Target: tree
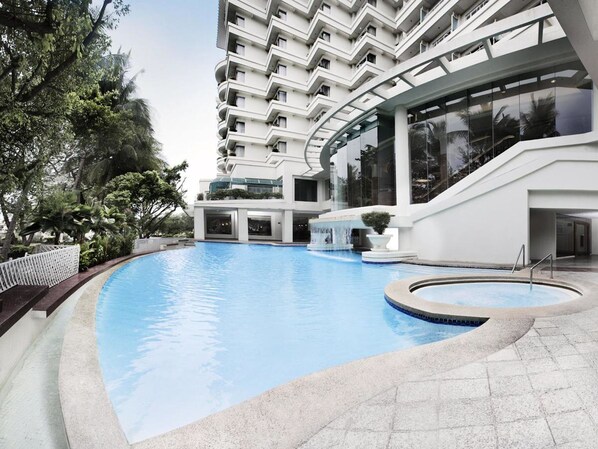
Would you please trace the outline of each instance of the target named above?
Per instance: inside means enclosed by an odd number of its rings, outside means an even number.
[[[127,213],[132,219],[132,224],[137,230],[140,238],[149,238],[176,209],[185,207],[184,195],[185,193],[182,189],[182,172],[187,169],[188,163],[184,162],[172,168],[166,168],[159,172],[155,170],[139,173],[131,172],[117,177],[108,183],[106,190],[105,204],[110,207],[115,207]]]
[[[2,184],[2,204],[4,219],[8,219],[8,232],[0,256],[6,258],[20,217],[31,188],[41,175],[44,166],[60,147],[62,143],[55,136],[65,132],[64,118],[69,108],[71,93],[80,89],[93,79],[96,65],[91,62],[107,49],[109,42],[105,30],[114,26],[119,16],[128,12],[128,7],[120,0],[103,0],[97,9],[90,0],[9,0],[0,3],[0,31],[2,38],[0,45],[0,145],[1,155],[0,180]],[[3,210],[12,203],[11,214]]]

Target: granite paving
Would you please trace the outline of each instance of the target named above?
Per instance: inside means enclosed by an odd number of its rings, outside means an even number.
[[[421,449],[513,448],[530,449],[598,449],[598,309],[593,309],[571,315],[536,319],[529,332],[515,343],[492,355],[454,370],[415,381],[402,383],[351,409],[330,423],[301,445],[300,449],[416,448]],[[571,281],[596,281],[596,274],[578,273],[559,273],[559,278]]]

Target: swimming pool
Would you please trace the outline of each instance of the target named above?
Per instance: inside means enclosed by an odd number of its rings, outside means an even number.
[[[308,251],[304,248],[214,243],[198,243],[195,248],[160,253],[137,259],[117,270],[105,284],[97,304],[96,325],[100,363],[108,393],[129,442],[136,442],[181,426],[233,405],[298,377],[357,359],[440,340],[461,334],[472,328],[429,323],[404,314],[392,308],[384,299],[384,287],[392,281],[412,276],[469,272],[476,271],[406,265],[381,266],[361,263],[360,255],[349,252],[321,253]]]
[[[531,287],[529,283],[501,282],[467,282],[463,283],[447,284],[422,287],[412,292],[416,295],[429,301],[449,304],[478,307],[514,308],[523,307],[536,307],[562,303],[578,298],[579,294],[569,289],[536,284]]]

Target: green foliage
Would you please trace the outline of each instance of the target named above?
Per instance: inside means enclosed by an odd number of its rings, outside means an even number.
[[[33,247],[26,245],[22,245],[18,244],[16,245],[12,245],[10,252],[8,254],[8,259],[13,258],[13,259],[25,256],[25,254],[32,254],[33,252]]]
[[[123,257],[131,254],[135,238],[135,235],[131,233],[124,234],[117,234],[106,236],[96,236],[90,241],[81,244],[81,248],[79,264],[79,270],[84,271],[89,268],[94,266],[119,257]]]
[[[268,192],[258,193],[250,192],[244,189],[221,189],[208,195],[208,200],[240,199],[283,199],[282,193],[276,192]]]
[[[169,217],[176,209],[185,207],[184,195],[185,193],[182,189],[182,173],[187,167],[187,162],[171,168],[166,168],[161,173],[154,170],[141,173],[129,173],[114,178],[106,187],[105,203],[110,207],[114,207],[127,213],[131,224],[136,228],[141,238],[149,237],[157,231],[163,221]]]
[[[185,237],[192,238],[194,230],[194,222],[193,218],[185,213],[181,213],[179,214],[170,216],[163,221],[157,230],[163,237]]]
[[[366,226],[373,228],[376,233],[382,235],[390,223],[391,215],[386,212],[369,212],[361,215],[361,219]]]
[[[198,193],[196,198],[198,202],[199,201],[203,201],[204,199],[204,194],[202,193]]]

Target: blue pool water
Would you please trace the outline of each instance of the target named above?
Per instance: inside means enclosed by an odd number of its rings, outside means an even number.
[[[414,294],[424,299],[434,302],[468,306],[507,308],[528,307],[535,307],[561,303],[574,299],[581,296],[571,290],[535,284],[530,288],[529,283],[483,282],[475,283],[450,284],[426,287],[415,290]]]
[[[308,251],[304,248],[212,243],[200,243],[195,248],[160,253],[135,260],[115,272],[104,286],[97,307],[97,333],[100,362],[109,395],[129,442],[136,442],[189,423],[304,375],[361,358],[436,341],[467,332],[470,328],[429,323],[406,315],[388,306],[382,291],[390,281],[416,275],[463,272],[455,269],[401,265],[382,266],[361,263],[359,255],[348,252],[329,254]]]

